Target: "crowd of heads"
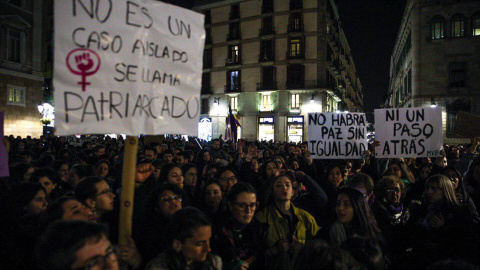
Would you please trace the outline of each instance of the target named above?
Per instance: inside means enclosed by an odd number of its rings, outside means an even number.
[[[474,268],[479,262],[476,253],[480,218],[476,210],[480,205],[480,164],[477,151],[478,139],[467,145],[445,146],[440,157],[409,159],[375,159],[373,145],[363,158],[348,160],[312,160],[306,143],[259,142],[242,139],[235,143],[218,139],[209,142],[167,136],[155,141],[140,137],[136,160],[124,160],[125,139],[95,136],[39,138],[22,138],[10,136],[3,141],[7,144],[10,177],[0,178],[0,214],[2,219],[0,249],[6,264],[18,261],[16,269],[118,269],[124,267],[135,269],[222,269],[272,269],[402,269],[414,265],[420,269],[440,269],[452,261]],[[118,245],[119,199],[122,192],[122,169],[125,163],[136,163],[132,230],[129,244]]]

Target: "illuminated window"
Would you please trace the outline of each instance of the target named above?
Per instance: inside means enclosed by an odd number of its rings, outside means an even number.
[[[480,36],[480,12],[476,12],[472,17],[472,35],[475,36]]]
[[[302,39],[300,38],[291,38],[290,41],[290,51],[289,56],[294,58],[297,57],[301,57],[303,52],[302,51]]]
[[[262,95],[262,109],[265,110],[271,110],[272,105],[271,102],[271,95]]]
[[[465,35],[464,31],[465,29],[465,16],[461,14],[456,14],[452,16],[451,23],[451,37],[464,37]]]
[[[230,97],[230,104],[231,108],[233,111],[237,111],[238,109],[238,96],[234,96]]]
[[[7,85],[8,91],[8,97],[7,104],[10,105],[25,106],[25,94],[26,88],[17,86]]]
[[[436,15],[438,16],[433,17],[431,21],[431,39],[443,39],[444,37],[445,20],[444,19],[442,16]]]
[[[299,109],[300,107],[300,95],[298,94],[292,94],[291,97],[291,109]]]

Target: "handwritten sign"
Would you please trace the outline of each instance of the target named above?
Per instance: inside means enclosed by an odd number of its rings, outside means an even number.
[[[345,158],[352,159],[359,159],[364,156],[364,152],[368,149],[366,127],[366,119],[365,114],[361,113],[310,113],[308,116],[308,148],[311,153],[311,157],[317,159],[341,159]]]
[[[120,0],[112,1],[90,0],[55,0],[55,43],[54,96],[56,115],[56,135],[103,133],[120,133],[129,135],[148,134],[181,134],[196,135],[200,110],[200,94],[203,50],[205,37],[204,16],[189,10],[151,0]]]
[[[375,139],[380,142],[380,146],[376,147],[376,157],[381,158],[397,158],[420,157],[434,157],[438,156],[443,145],[442,125],[441,108],[403,108],[399,109],[379,109],[375,110],[375,131],[376,129]]]

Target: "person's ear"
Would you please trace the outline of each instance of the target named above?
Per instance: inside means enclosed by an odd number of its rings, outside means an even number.
[[[180,252],[182,250],[183,246],[183,245],[179,240],[175,239],[174,238],[172,245],[173,250],[177,251],[175,252]]]

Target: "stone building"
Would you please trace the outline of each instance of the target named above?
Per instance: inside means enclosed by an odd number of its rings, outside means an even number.
[[[351,111],[363,111],[363,99],[362,88],[338,14],[333,0],[229,0],[224,1],[200,0],[193,9],[205,14],[206,41],[204,55],[204,67],[202,83],[202,114],[199,125],[199,137],[204,139],[215,138],[225,133],[226,119],[229,104],[243,126],[239,136],[250,139],[285,141],[306,141],[307,123],[308,112]]]
[[[452,143],[463,141],[454,133],[457,111],[464,111],[480,115],[480,0],[409,0],[406,7],[398,34],[391,60],[389,93],[384,106],[390,108],[438,106],[442,107],[442,113],[445,142]]]
[[[46,68],[43,62],[45,54],[45,36],[42,28],[45,10],[45,3],[41,0],[8,0],[0,2],[0,107],[0,111],[5,111],[5,121],[4,126],[5,134],[25,137],[29,135],[39,137],[42,133],[41,116],[38,111],[37,106],[43,99],[44,78],[43,73]]]

